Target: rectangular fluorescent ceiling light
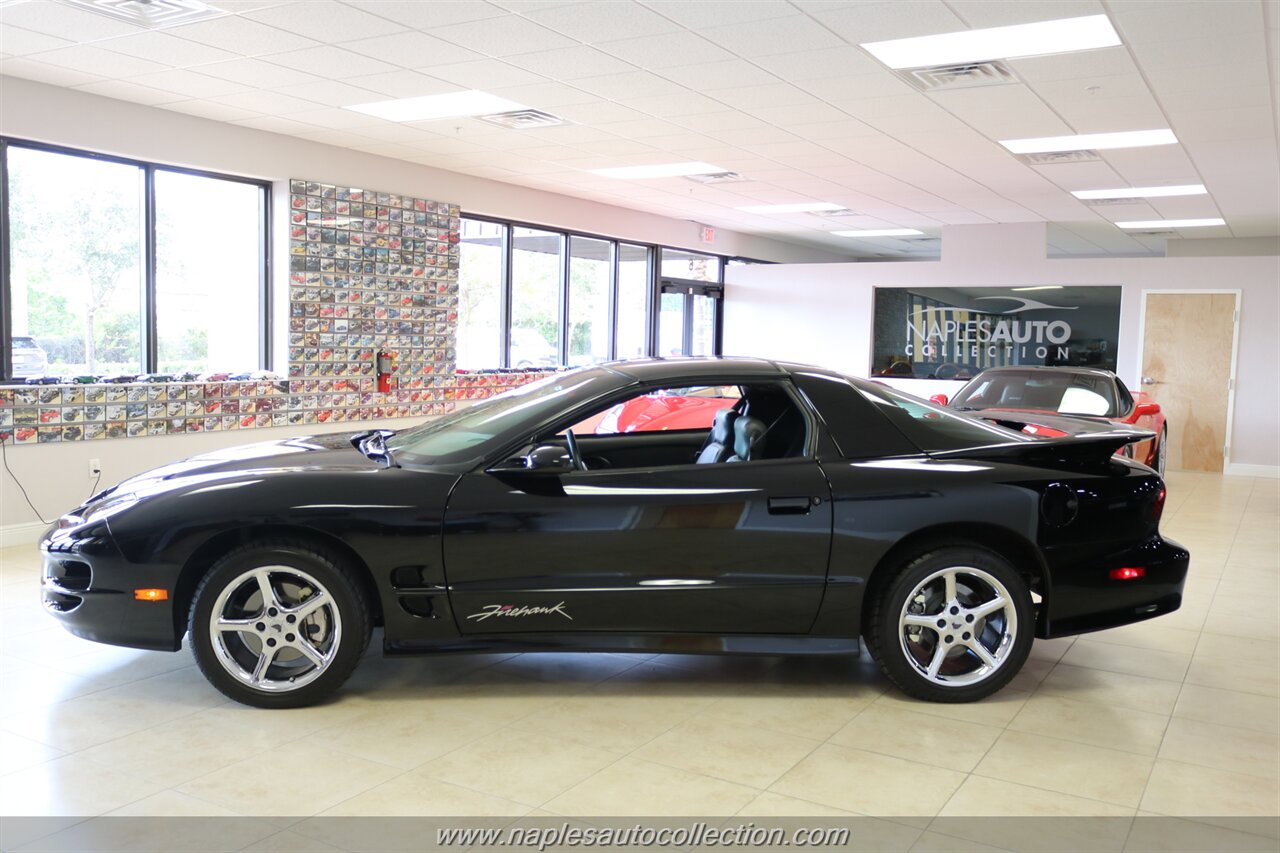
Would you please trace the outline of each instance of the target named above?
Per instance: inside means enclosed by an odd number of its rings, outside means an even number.
[[[891,69],[915,68],[1054,54],[1118,46],[1123,43],[1105,14],[1081,17],[860,44],[863,48]]]
[[[1072,195],[1082,200],[1117,199],[1203,195],[1208,193],[1204,185],[1176,185],[1174,186],[1138,187],[1090,190],[1072,191]]]
[[[1035,138],[1003,140],[999,143],[1014,154],[1023,154],[1115,149],[1175,144],[1177,140],[1172,130],[1162,129]]]
[[[745,206],[736,209],[744,212],[764,214],[781,213],[827,212],[846,209],[843,205],[831,203],[794,203],[788,204]]]
[[[477,90],[469,90],[445,94],[415,97],[347,106],[343,108],[392,121],[404,122],[487,115],[527,109],[524,105]]]
[[[861,230],[843,230],[829,232],[837,236],[852,237],[891,237],[922,236],[923,232],[913,229],[883,229]]]
[[[1113,224],[1124,229],[1146,229],[1202,227],[1226,225],[1225,220],[1221,218],[1205,218],[1201,219],[1159,220],[1117,222]]]
[[[727,169],[703,162],[680,162],[674,163],[619,167],[587,170],[591,173],[606,177],[620,179],[636,179],[691,176],[695,175],[725,173]]]

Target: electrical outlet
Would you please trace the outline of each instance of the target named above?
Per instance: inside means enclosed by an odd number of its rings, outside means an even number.
[[[88,477],[93,478],[100,476],[102,471],[100,459],[96,458],[93,458],[88,461],[89,472]]]

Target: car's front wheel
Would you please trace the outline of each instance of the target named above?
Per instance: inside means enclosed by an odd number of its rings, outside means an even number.
[[[1163,477],[1166,469],[1168,431],[1167,426],[1162,426],[1158,441],[1156,457],[1156,470],[1159,475]]]
[[[1005,559],[990,551],[976,547],[949,546],[928,550],[906,561],[874,600],[865,640],[887,676],[908,695],[934,702],[966,702],[983,698],[999,690],[1015,676],[1027,658],[1034,637],[1034,613],[1027,583]]]
[[[245,704],[267,708],[300,707],[316,703],[344,683],[367,647],[371,632],[370,608],[359,582],[337,557],[300,543],[273,542],[243,546],[227,554],[210,569],[194,593],[188,629],[195,658],[205,677],[223,694]]]

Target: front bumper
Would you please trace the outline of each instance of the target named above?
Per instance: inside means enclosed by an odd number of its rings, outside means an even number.
[[[1054,570],[1051,574],[1051,587],[1038,621],[1036,635],[1041,638],[1053,638],[1096,631],[1141,621],[1175,611],[1180,607],[1190,559],[1189,551],[1175,542],[1156,535],[1136,546],[1118,551],[1088,564]],[[1110,570],[1123,567],[1141,567],[1146,571],[1142,577],[1128,580],[1111,580]]]
[[[43,564],[41,592],[44,609],[74,635],[96,642],[150,650],[176,651],[180,647],[181,635],[176,628],[172,598],[175,573],[167,567],[143,566],[127,562],[112,539],[105,522],[84,528],[66,529],[50,528],[40,543]],[[132,590],[140,588],[161,588],[169,590],[171,599],[164,601],[136,601]]]

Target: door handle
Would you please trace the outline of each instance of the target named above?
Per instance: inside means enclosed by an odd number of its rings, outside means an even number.
[[[813,499],[806,497],[781,497],[768,499],[768,513],[773,514],[808,514]]]
[[[1159,381],[1149,376],[1143,376],[1141,379],[1141,384],[1146,385],[1151,385],[1160,384]]]

